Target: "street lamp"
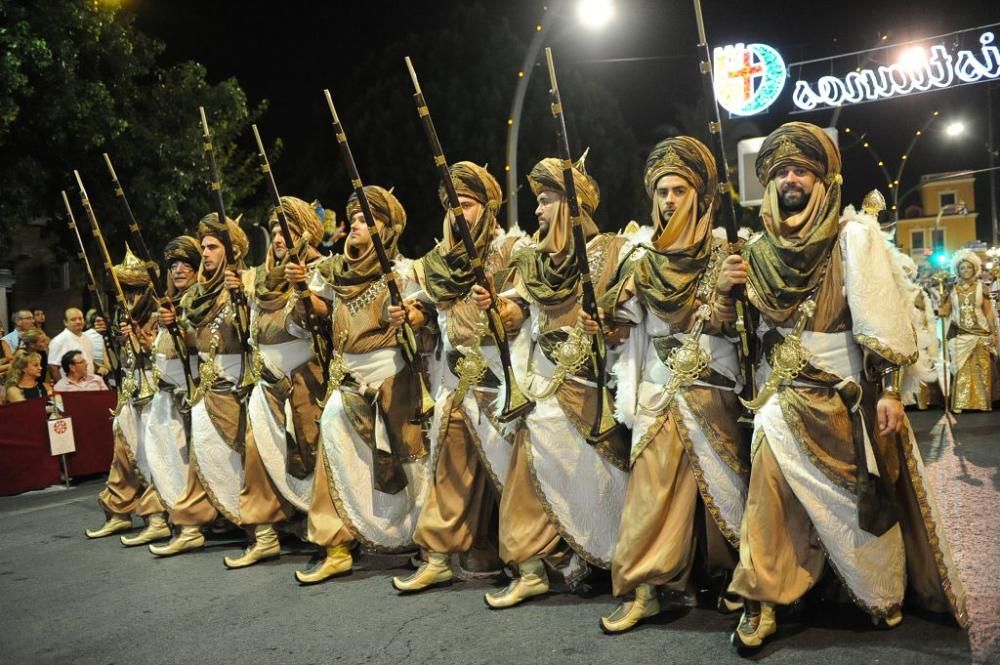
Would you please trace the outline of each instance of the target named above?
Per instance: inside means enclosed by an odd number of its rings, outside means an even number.
[[[954,121],[949,123],[945,130],[946,135],[950,137],[957,137],[961,135],[965,132],[965,126],[963,122],[959,121]]]
[[[559,16],[566,0],[556,0],[547,7],[541,20],[537,25],[520,70],[519,70],[510,112],[507,122],[509,128],[507,141],[505,166],[507,199],[507,228],[513,227],[517,221],[517,203],[518,181],[517,154],[521,116],[528,85],[537,60],[553,24]],[[613,3],[608,0],[579,0],[576,5],[576,19],[591,31],[603,28],[614,18],[615,10]]]

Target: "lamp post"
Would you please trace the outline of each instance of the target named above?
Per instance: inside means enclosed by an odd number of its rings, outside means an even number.
[[[507,228],[512,228],[517,222],[518,160],[518,143],[522,111],[527,90],[536,62],[554,23],[561,15],[561,11],[566,4],[566,0],[554,0],[547,8],[541,20],[537,25],[519,71],[507,124],[509,128],[506,149],[505,172],[506,190],[508,195],[507,208]],[[579,0],[576,6],[576,18],[583,26],[591,30],[600,30],[614,17],[614,7],[609,0]]]

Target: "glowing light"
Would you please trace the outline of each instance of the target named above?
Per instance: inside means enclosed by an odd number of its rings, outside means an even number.
[[[720,104],[732,114],[744,116],[762,112],[776,101],[782,90],[786,76],[786,67],[779,53],[771,47],[764,44],[738,44],[714,48],[714,83],[716,96]]]
[[[514,125],[513,124],[513,119],[508,119],[507,122],[508,126]]]
[[[519,71],[518,73],[518,77],[521,78],[525,77],[524,76],[524,72],[523,71]]]
[[[576,13],[578,21],[586,28],[592,30],[599,30],[606,26],[615,16],[615,6],[608,0],[580,0],[576,6]]]
[[[959,136],[965,132],[965,125],[960,121],[955,121],[950,123],[945,129],[946,135],[950,137],[955,137]]]
[[[899,65],[911,72],[915,71],[922,67],[926,66],[927,62],[927,55],[925,49],[919,46],[914,46],[905,50],[901,55],[899,61]]]

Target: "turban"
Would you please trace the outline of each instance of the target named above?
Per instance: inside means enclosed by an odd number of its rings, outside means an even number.
[[[381,221],[385,228],[395,233],[396,238],[401,235],[406,226],[407,218],[405,210],[400,202],[390,191],[375,185],[364,186],[364,191],[376,220]],[[346,206],[348,221],[355,214],[362,211],[356,193],[351,193]]]
[[[164,251],[164,259],[168,267],[174,262],[179,260],[187,263],[193,267],[196,271],[199,268],[201,260],[201,250],[197,239],[186,235],[182,235],[174,238],[168,242]]]
[[[755,166],[758,178],[764,186],[773,178],[776,171],[785,166],[801,166],[813,172],[828,185],[840,176],[841,160],[839,150],[830,137],[819,127],[811,123],[797,122],[790,122],[783,125],[766,137],[757,156]]]
[[[661,220],[658,207],[654,201],[652,215],[655,232],[654,245],[660,251],[702,244],[711,229],[715,198],[717,191],[717,175],[714,157],[706,146],[696,139],[685,135],[662,140],[652,150],[646,161],[645,184],[647,194],[653,199],[657,182],[666,175],[676,175],[688,182],[692,189],[678,205],[670,220]]]
[[[299,198],[288,196],[281,196],[280,201],[281,209],[285,216],[294,242],[304,237],[307,232],[309,235],[308,244],[314,247],[318,246],[323,239],[324,233],[323,221],[319,217],[314,206]],[[270,223],[271,227],[278,223],[277,210],[272,212]]]
[[[249,247],[248,237],[240,227],[237,221],[227,217],[226,224],[237,264],[241,264],[245,261]],[[213,236],[221,240],[220,235],[221,228],[217,212],[206,214],[199,222],[197,229],[199,241],[208,236]]]
[[[149,286],[150,280],[148,272],[146,268],[146,263],[133,254],[126,243],[126,253],[122,262],[113,266],[113,270],[116,278],[121,285],[126,288],[141,288]],[[159,274],[159,268],[154,263],[154,268],[157,274]]]
[[[571,170],[584,228],[584,236],[589,239],[599,232],[591,217],[600,203],[600,192],[596,180],[585,172],[586,151]],[[572,239],[571,223],[568,207],[561,202],[544,238],[539,239],[538,248],[541,252],[554,255],[562,255],[570,250]],[[565,195],[563,172],[563,162],[560,158],[549,157],[542,160],[533,167],[528,176],[529,184],[536,197],[544,190],[550,190]]]

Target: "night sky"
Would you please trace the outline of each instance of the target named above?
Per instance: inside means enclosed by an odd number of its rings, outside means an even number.
[[[296,0],[262,3],[197,0],[125,0],[125,11],[135,12],[138,28],[167,44],[166,62],[196,60],[207,66],[211,81],[236,76],[253,103],[266,97],[271,106],[261,124],[285,141],[284,161],[306,155],[318,132],[329,132],[329,126],[309,106],[322,105],[321,88],[330,86],[344,97],[352,92],[341,88],[364,53],[414,32],[433,32],[434,26],[446,24],[458,2],[307,2]],[[689,129],[674,108],[677,101],[689,103],[702,94],[698,77],[694,13],[689,0],[617,0],[617,19],[601,33],[587,33],[567,15],[549,39],[562,68],[576,68],[614,94],[643,154],[661,137]],[[787,62],[828,56],[1000,22],[1000,9],[995,2],[955,1],[950,2],[754,3],[702,0],[710,45],[760,41],[778,49]],[[903,176],[903,190],[917,183],[920,174],[986,167],[987,89],[993,88],[994,116],[1000,115],[999,84],[982,83],[961,88],[843,108],[837,126],[865,132],[893,171],[915,130],[937,109],[945,119],[961,119],[969,129],[960,140],[945,140],[942,122],[918,144]],[[865,191],[886,185],[871,156],[843,133],[845,202],[859,202]],[[780,103],[748,125],[732,125],[727,143],[743,135],[764,134],[791,118],[829,125],[834,112],[828,111],[791,115],[790,87],[787,83]],[[544,2],[518,0],[484,3],[492,22],[506,21],[527,44],[543,11]],[[984,175],[977,179],[980,238],[989,238],[988,184]],[[537,71],[531,85],[544,85],[544,72]],[[461,63],[456,62],[450,76],[462,77]],[[645,220],[646,210],[637,210],[633,216]],[[639,155],[634,168],[642,169]]]

